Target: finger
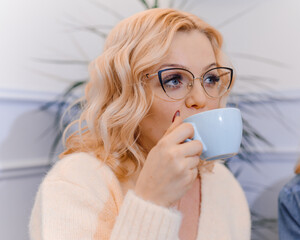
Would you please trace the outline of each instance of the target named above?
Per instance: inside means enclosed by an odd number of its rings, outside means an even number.
[[[180,115],[180,111],[178,111],[180,110],[176,111],[173,117],[173,121],[169,128],[167,130],[164,135],[167,135],[171,132],[182,123],[182,119]]]
[[[194,130],[193,126],[189,123],[182,123],[166,135],[167,141],[173,144],[178,144],[183,143],[186,139],[191,138],[194,136]]]
[[[199,169],[195,168],[190,170],[191,182],[192,183],[195,181],[198,176],[198,170]]]
[[[183,154],[182,155],[187,157],[194,156],[200,156],[202,153],[203,149],[203,145],[200,141],[196,140],[191,140],[193,141],[185,142],[183,143],[178,146],[178,151]]]
[[[199,156],[195,156],[193,157],[189,157],[184,159],[185,162],[186,160],[186,168],[190,170],[197,168],[198,168],[199,162],[200,162],[200,158]]]

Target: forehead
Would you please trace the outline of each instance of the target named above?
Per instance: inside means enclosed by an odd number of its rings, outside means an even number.
[[[214,51],[210,41],[205,34],[198,31],[198,30],[195,30],[187,32],[180,31],[175,34],[173,38],[169,49],[166,56],[161,60],[161,65],[172,64],[176,64],[184,66],[187,68],[197,72],[202,70],[209,65],[216,62]]]

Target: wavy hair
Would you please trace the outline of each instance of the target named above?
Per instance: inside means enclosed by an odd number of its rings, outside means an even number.
[[[300,157],[297,162],[295,167],[294,168],[294,173],[296,174],[300,174]]]
[[[197,30],[206,35],[212,45],[218,65],[221,65],[224,56],[221,51],[222,37],[218,31],[196,16],[192,14],[172,9],[150,9],[134,15],[122,21],[111,31],[106,40],[103,53],[92,62],[89,67],[90,79],[85,88],[85,95],[82,100],[84,102],[83,109],[79,118],[71,123],[64,131],[64,140],[67,132],[74,125],[78,128],[65,141],[65,151],[59,156],[62,157],[74,152],[88,152],[93,154],[111,168],[120,180],[127,178],[143,165],[147,154],[139,141],[140,130],[139,125],[148,112],[152,102],[152,94],[147,94],[142,80],[145,73],[150,69],[158,65],[167,53],[175,33],[179,31],[187,31]],[[124,163],[128,160],[134,165],[133,171]]]

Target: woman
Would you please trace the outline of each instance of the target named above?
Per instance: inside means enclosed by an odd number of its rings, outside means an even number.
[[[235,239],[239,240],[250,239],[250,220],[248,206],[243,192],[231,173],[221,163],[214,163],[213,169],[203,164],[199,157],[202,151],[202,144],[198,141],[184,142],[194,134],[192,125],[181,121],[187,117],[194,114],[224,106],[226,98],[232,85],[232,72],[225,69],[221,51],[222,37],[217,31],[194,15],[170,9],[151,9],[137,14],[119,23],[111,32],[107,38],[103,53],[90,66],[91,79],[86,88],[85,97],[85,106],[79,120],[74,122],[80,128],[67,139],[65,151],[62,155],[63,159],[56,164],[43,181],[38,192],[32,214],[30,228],[32,239],[119,239],[164,239],[189,239],[206,240]]]
[[[300,239],[300,159],[296,165],[294,173],[296,174],[281,190],[278,199],[278,225],[279,239],[283,240],[288,239]]]

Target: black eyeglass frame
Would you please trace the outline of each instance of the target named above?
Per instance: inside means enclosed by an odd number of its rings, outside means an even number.
[[[199,79],[202,87],[207,96],[211,98],[218,98],[223,96],[230,88],[232,83],[233,75],[233,69],[229,67],[216,67],[208,70],[204,73],[200,77],[196,78],[192,72],[184,68],[168,68],[160,70],[156,73],[150,74],[146,74],[147,79],[148,78],[153,76],[158,75],[158,76],[160,83],[160,84],[163,90],[168,97],[174,100],[180,100],[187,96],[186,95],[183,97],[179,99],[175,99],[169,96],[166,91],[163,85],[162,77],[161,76],[163,72],[170,70],[183,70],[190,73],[192,75],[193,79],[192,84],[192,88],[194,85],[194,80],[197,79]],[[228,86],[226,90],[221,96],[215,97],[209,95],[206,91],[203,85],[203,80],[205,75],[209,72],[217,69],[225,69],[230,71],[230,81]]]

